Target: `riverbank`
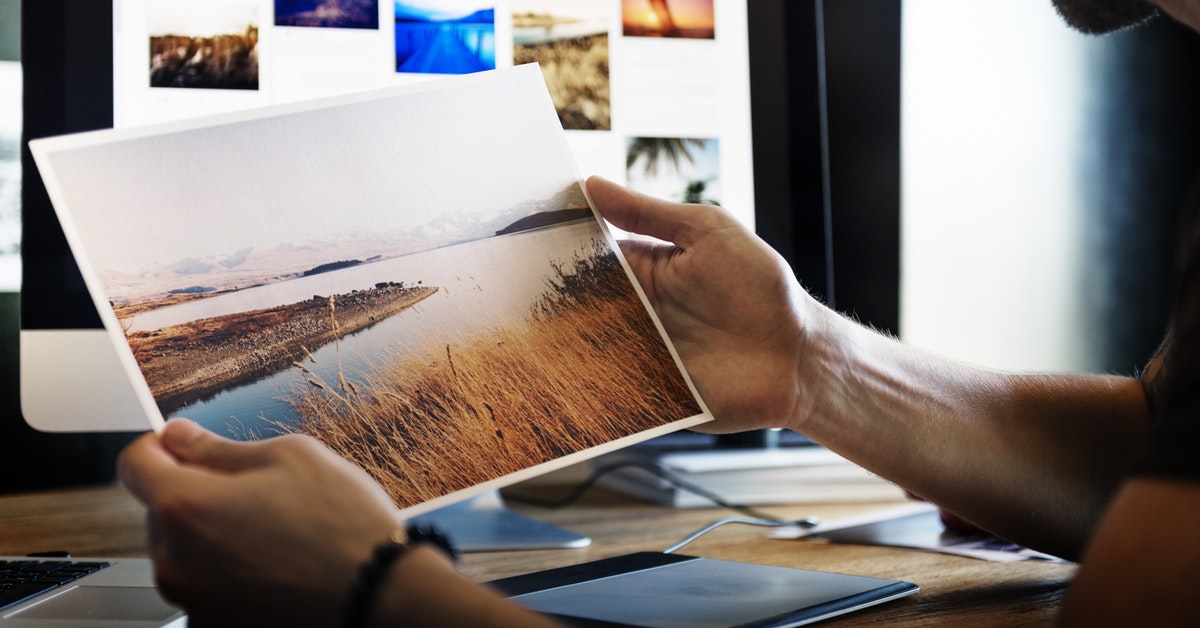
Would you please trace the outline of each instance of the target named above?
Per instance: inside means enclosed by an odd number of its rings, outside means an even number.
[[[410,307],[434,294],[439,288],[386,283],[373,288],[330,297],[318,296],[293,304],[205,319],[148,332],[134,332],[126,336],[160,408],[165,414],[238,384],[247,383],[290,367],[323,345],[366,328]]]

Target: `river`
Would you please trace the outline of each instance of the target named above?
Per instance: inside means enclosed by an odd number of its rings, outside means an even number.
[[[526,317],[534,300],[546,291],[546,281],[555,274],[550,263],[568,261],[592,240],[602,238],[598,224],[590,219],[548,228],[486,239],[200,300],[154,311],[130,320],[137,327],[153,329],[178,322],[299,301],[317,295],[329,295],[373,286],[376,282],[391,281],[439,287],[438,292],[413,307],[364,330],[312,352],[317,363],[305,365],[325,382],[336,382],[339,365],[349,380],[360,382],[384,356],[403,351],[422,350],[497,324]],[[295,416],[285,398],[305,382],[298,369],[289,369],[249,384],[236,386],[171,413],[187,417],[216,432],[235,435],[247,429],[264,436],[278,432],[271,422],[294,423]]]

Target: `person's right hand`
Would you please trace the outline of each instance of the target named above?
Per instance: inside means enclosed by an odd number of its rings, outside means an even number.
[[[760,239],[718,207],[674,203],[635,193],[605,179],[590,177],[586,189],[597,211],[609,222],[627,232],[649,236],[665,242],[630,240],[621,242],[623,252],[682,359],[685,366],[716,420],[695,430],[723,433],[770,427],[789,427],[811,407],[800,372],[806,336],[826,311],[801,288],[785,261]]]

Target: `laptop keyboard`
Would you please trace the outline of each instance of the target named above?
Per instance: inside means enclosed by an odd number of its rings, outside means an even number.
[[[0,611],[44,592],[58,587],[109,566],[108,562],[79,562],[64,560],[29,559],[10,561],[0,560]]]

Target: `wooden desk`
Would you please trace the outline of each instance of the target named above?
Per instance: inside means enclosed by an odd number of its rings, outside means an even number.
[[[922,586],[918,595],[822,624],[832,626],[902,625],[1042,626],[1052,624],[1066,585],[1076,569],[1071,565],[1029,561],[1004,564],[913,550],[768,539],[763,528],[730,524],[710,533],[680,551],[707,557],[908,580]],[[509,499],[512,510],[591,536],[593,542],[588,548],[475,554],[464,555],[463,570],[482,581],[637,551],[665,549],[710,522],[731,515],[720,509],[678,510],[639,502],[601,489],[592,489],[577,503],[559,511],[524,505]],[[77,555],[108,556],[145,556],[144,509],[120,487],[98,487],[0,496],[0,554],[23,554],[36,551],[67,550]],[[821,505],[763,508],[786,519],[812,515],[828,520],[891,504]],[[554,487],[537,487],[539,494],[551,493]],[[517,496],[526,488],[518,487],[509,493]]]

